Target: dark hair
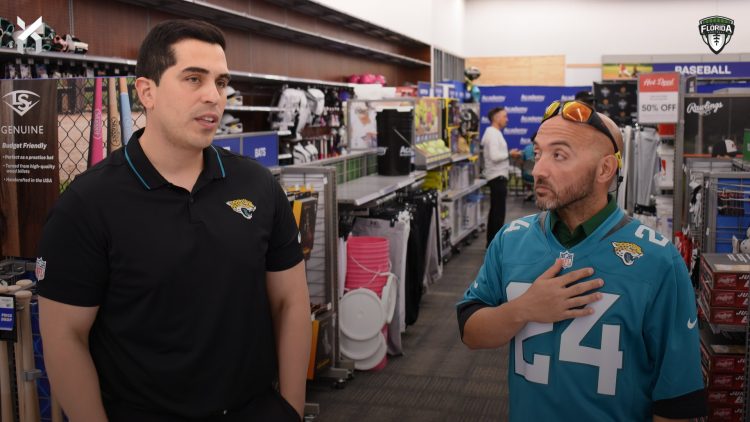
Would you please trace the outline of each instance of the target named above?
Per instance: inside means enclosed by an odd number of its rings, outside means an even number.
[[[494,117],[497,113],[505,110],[505,107],[501,106],[500,107],[496,107],[492,109],[488,112],[488,117],[490,121],[491,122],[492,122]]]
[[[152,80],[158,85],[163,72],[176,63],[173,45],[185,39],[192,39],[220,45],[222,49],[226,49],[226,44],[224,36],[220,29],[209,23],[197,20],[169,20],[160,23],[153,27],[141,44],[137,61],[135,73],[137,77],[144,77]]]

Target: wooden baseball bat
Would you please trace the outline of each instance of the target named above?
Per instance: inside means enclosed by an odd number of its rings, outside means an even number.
[[[0,341],[0,421],[5,422],[14,422],[14,410],[10,372],[10,365],[8,349],[10,343],[6,341]]]
[[[108,114],[109,119],[108,130],[107,155],[108,155],[114,150],[120,148],[122,144],[121,141],[120,113],[117,105],[119,101],[119,97],[117,91],[117,78],[108,78]]]
[[[121,135],[122,143],[126,146],[132,134],[132,127],[133,123],[132,118],[132,114],[126,77],[120,77],[119,80],[120,102],[121,116],[121,128],[122,126]]]
[[[54,394],[52,391],[51,396],[51,422],[63,422],[63,413],[61,407]]]
[[[16,301],[17,331],[18,339],[14,344],[15,366],[16,385],[18,408],[18,420],[22,422],[33,422],[28,413],[29,408],[27,402],[27,398],[25,390],[24,356],[22,339],[23,337],[23,326],[21,323],[23,311],[29,307],[32,294],[27,290],[19,290],[14,293]]]
[[[102,78],[95,78],[94,101],[92,109],[92,115],[88,161],[89,168],[95,165],[103,159],[104,146],[102,132],[102,91],[103,87],[102,82]]]
[[[18,343],[20,345],[22,357],[22,365],[20,371],[23,384],[19,384],[19,396],[24,395],[25,412],[26,419],[30,422],[36,422],[40,420],[38,393],[36,379],[26,380],[26,373],[35,374],[35,365],[33,353],[33,343],[31,325],[31,308],[30,304],[32,296],[31,290],[21,290],[15,294],[18,303],[22,306],[18,323],[20,329]],[[31,280],[21,280],[15,284],[24,281],[27,287],[31,286]]]

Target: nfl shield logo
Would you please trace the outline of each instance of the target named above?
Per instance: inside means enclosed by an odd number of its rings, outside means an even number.
[[[560,252],[559,258],[562,260],[562,268],[565,269],[572,267],[573,264],[574,254],[568,251],[563,251],[565,252]]]
[[[735,27],[732,19],[720,16],[712,16],[699,20],[699,31],[703,40],[709,47],[714,54],[719,54],[730,40],[734,32]]]
[[[35,274],[38,281],[39,281],[43,280],[45,276],[46,266],[46,261],[44,261],[41,257],[36,259]]]

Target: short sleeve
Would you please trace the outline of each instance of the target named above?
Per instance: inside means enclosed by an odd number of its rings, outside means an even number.
[[[652,401],[658,401],[673,398],[703,389],[700,354],[699,337],[695,296],[686,267],[679,255],[675,253],[672,258],[671,265],[660,284],[655,287],[654,296],[645,316],[644,329],[644,336],[649,355],[654,363],[655,382],[652,392]]]
[[[502,258],[502,241],[503,229],[496,236],[491,243],[486,253],[484,262],[476,278],[465,292],[463,299],[458,305],[470,302],[481,302],[489,306],[497,306],[507,301],[506,297],[503,291],[501,283],[502,270],[501,266]]]
[[[94,209],[80,197],[71,185],[61,196],[51,212],[44,226],[38,248],[38,255],[46,264],[44,276],[38,283],[38,291],[40,295],[51,300],[71,305],[88,307],[99,306],[102,302],[105,294],[109,273],[107,243],[101,220]]]
[[[291,206],[285,194],[279,184],[274,179],[271,183],[274,197],[275,211],[273,219],[273,226],[266,256],[266,270],[271,272],[282,271],[289,269],[304,259],[300,239],[300,233],[292,212]]]

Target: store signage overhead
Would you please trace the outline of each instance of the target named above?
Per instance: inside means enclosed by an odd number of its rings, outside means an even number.
[[[574,87],[520,86],[483,86],[480,105],[481,124],[480,128],[482,135],[489,125],[488,112],[495,107],[504,107],[508,114],[508,123],[502,132],[507,143],[509,149],[522,148],[531,143],[531,137],[537,131],[546,107],[553,101],[557,100],[564,101],[572,101],[578,91],[588,91],[592,88],[586,86]]]
[[[668,73],[659,73],[643,74],[639,75],[638,98],[638,119],[639,123],[678,123],[678,104],[681,74],[674,72]]]
[[[703,78],[750,78],[750,62],[700,62],[696,63],[657,63],[653,64],[653,72],[678,72],[684,75],[694,75]]]

